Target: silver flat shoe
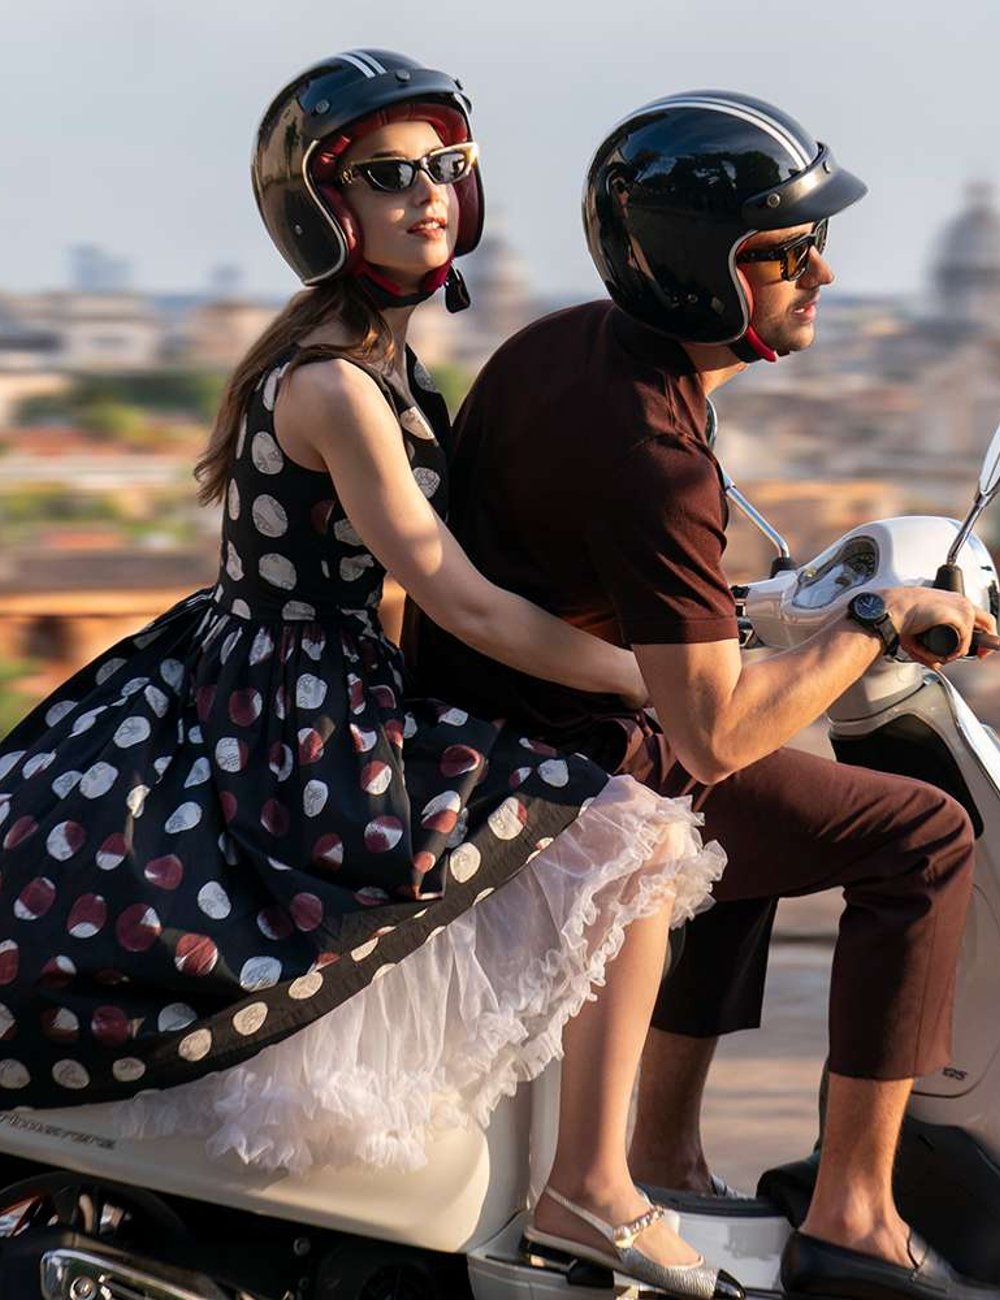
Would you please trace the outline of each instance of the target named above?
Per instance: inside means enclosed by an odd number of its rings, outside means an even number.
[[[574,1259],[583,1259],[619,1274],[624,1285],[638,1285],[675,1300],[745,1300],[745,1292],[739,1282],[725,1271],[708,1266],[703,1257],[688,1265],[661,1265],[643,1253],[634,1244],[642,1232],[660,1219],[674,1217],[663,1206],[651,1204],[649,1210],[631,1222],[620,1225],[612,1225],[548,1186],[543,1193],[601,1234],[610,1244],[611,1250],[604,1250],[539,1230],[532,1225],[525,1228],[524,1237],[529,1246],[536,1245]]]

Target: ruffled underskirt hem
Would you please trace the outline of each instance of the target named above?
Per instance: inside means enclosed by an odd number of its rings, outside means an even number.
[[[428,939],[425,944],[334,1011],[240,1065],[173,1088],[112,1105],[124,1137],[201,1136],[214,1158],[233,1153],[248,1165],[303,1173],[313,1165],[359,1164],[413,1171],[426,1163],[426,1143],[441,1131],[471,1123],[485,1127],[497,1103],[561,1056],[562,1028],[604,982],[606,964],[620,951],[627,925],[672,901],[672,925],[679,925],[710,904],[711,885],[722,875],[726,857],[716,843],[703,846],[689,800],[665,800],[627,777],[613,777],[564,832],[533,856],[516,877]]]

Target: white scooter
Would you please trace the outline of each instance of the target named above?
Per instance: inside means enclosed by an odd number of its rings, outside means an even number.
[[[413,1174],[317,1169],[305,1176],[277,1175],[208,1159],[196,1139],[122,1140],[105,1105],[0,1112],[0,1300],[463,1300],[609,1300],[639,1293],[617,1288],[611,1272],[581,1262],[555,1264],[520,1249],[525,1209],[551,1163],[559,1070],[553,1069],[500,1105],[486,1134],[474,1129],[450,1132],[433,1143],[427,1167]],[[991,852],[992,833],[980,834],[976,887],[962,961],[954,1061],[948,1069],[919,1083],[912,1105],[901,1162],[903,1208],[924,1234],[967,1274],[1000,1282],[1000,1022],[992,1012],[1000,992],[1000,844]],[[990,556],[970,527],[1000,485],[1000,433],[983,468],[976,505],[965,525],[937,518],[898,518],[854,529],[815,561],[797,570],[786,557],[779,573],[742,591],[747,619],[760,643],[778,647],[796,645],[824,623],[857,588],[929,582],[938,558],[951,551],[938,580],[963,584],[970,599],[997,612],[998,581]],[[981,725],[945,678],[911,663],[879,663],[830,709],[833,744],[841,760],[919,776],[945,786],[966,805],[980,830],[1000,825],[1000,750],[992,733]],[[808,1196],[811,1168],[807,1161],[764,1178],[771,1199],[746,1202],[677,1198],[683,1235],[750,1288],[775,1293],[782,1244]],[[756,515],[731,484],[731,498]]]

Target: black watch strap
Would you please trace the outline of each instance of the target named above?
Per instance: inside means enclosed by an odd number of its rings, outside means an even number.
[[[863,592],[854,596],[848,603],[846,611],[847,617],[881,640],[884,654],[888,656],[894,655],[899,648],[900,637],[882,598],[875,593]]]

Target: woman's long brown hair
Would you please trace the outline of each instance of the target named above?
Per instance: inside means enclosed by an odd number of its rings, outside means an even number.
[[[294,296],[242,358],[226,385],[206,449],[195,467],[200,503],[207,505],[222,500],[233,461],[241,421],[260,376],[295,343],[327,320],[336,319],[346,327],[353,341],[346,346],[315,345],[300,349],[291,363],[290,369],[306,362],[343,356],[378,363],[392,360],[393,346],[391,332],[376,306],[357,280],[343,277],[306,289]]]

